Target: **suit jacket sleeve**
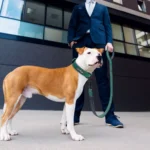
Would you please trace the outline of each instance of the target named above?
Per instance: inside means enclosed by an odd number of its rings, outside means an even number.
[[[68,32],[68,38],[67,36],[68,43],[72,42],[74,37],[75,37],[76,28],[77,28],[78,17],[77,6],[75,6],[72,12],[71,18],[69,23]]]
[[[112,35],[112,30],[111,23],[108,11],[107,7],[105,7],[104,16],[104,25],[106,33],[106,37],[107,43],[112,43],[113,42]]]

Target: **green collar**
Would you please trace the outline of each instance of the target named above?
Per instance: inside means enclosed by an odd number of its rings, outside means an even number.
[[[77,64],[75,60],[77,59],[73,59],[72,61],[72,65],[74,68],[74,69],[87,78],[90,78],[92,74],[84,70],[79,66]]]

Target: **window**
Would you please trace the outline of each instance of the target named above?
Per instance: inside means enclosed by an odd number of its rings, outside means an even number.
[[[121,42],[113,41],[114,48],[115,52],[121,53],[125,53],[124,44]]]
[[[0,0],[0,9],[1,11],[2,0]]]
[[[71,15],[73,13],[66,11],[64,11],[64,29],[68,29],[68,26],[70,21]]]
[[[136,43],[135,34],[133,29],[132,28],[124,27],[123,28],[124,33],[125,41],[131,43]]]
[[[44,27],[39,25],[32,24],[18,21],[17,20],[13,20],[5,18],[0,18],[0,32],[3,33],[11,34],[16,35],[28,37],[40,39],[43,39],[43,35]]]
[[[123,35],[121,26],[116,24],[112,24],[112,26],[113,38],[119,40],[123,40]]]
[[[122,1],[123,0],[113,0],[113,2],[121,4],[123,4]]]
[[[143,46],[138,46],[140,54],[140,56],[150,58],[150,48],[147,48]]]
[[[67,31],[60,30],[58,29],[50,28],[46,27],[45,30],[45,35],[44,39],[51,41],[53,41],[63,43],[67,43]]]
[[[3,16],[11,18],[18,19],[20,20],[21,18],[22,12],[23,10],[24,0],[4,0],[2,9],[1,14]]]
[[[24,15],[23,16],[23,20],[29,22],[41,24],[44,24],[45,14],[45,5],[41,3],[39,3],[27,1],[25,7]]]
[[[49,25],[57,27],[62,27],[62,10],[59,8],[54,8],[56,7],[49,6],[47,9],[47,11],[46,24]]]
[[[146,12],[146,6],[144,0],[137,0],[138,5],[138,9],[141,11]]]
[[[150,44],[150,33],[146,33],[147,38],[148,42],[149,46]]]
[[[137,46],[132,44],[125,44],[126,48],[126,50],[127,54],[132,55],[137,55]]]
[[[137,41],[137,44],[140,45],[147,46],[148,45],[146,37],[145,32],[137,30],[135,30],[136,37]]]

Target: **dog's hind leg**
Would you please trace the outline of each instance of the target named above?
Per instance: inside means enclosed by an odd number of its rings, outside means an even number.
[[[15,135],[18,135],[17,131],[12,129],[12,120],[15,115],[21,108],[25,102],[26,101],[26,97],[23,96],[23,94],[20,98],[20,101],[19,99],[18,103],[12,113],[10,117],[9,118],[7,126],[7,128],[9,135],[13,135],[11,136]]]
[[[7,128],[8,134],[13,136],[14,135],[18,135],[17,131],[12,129],[12,119],[9,119],[7,124]]]
[[[4,103],[6,104],[5,107],[4,112],[1,118],[0,134],[0,140],[4,140],[7,141],[11,139],[7,129],[7,126],[10,118],[18,103],[21,97],[21,96],[20,94],[16,94],[14,97],[14,95],[11,97],[7,97],[8,99],[6,100],[10,102],[8,103]]]
[[[66,108],[64,104],[64,106],[63,112],[62,116],[60,124],[61,124],[61,130],[62,134],[69,134],[69,132],[67,128],[67,123],[66,112]]]

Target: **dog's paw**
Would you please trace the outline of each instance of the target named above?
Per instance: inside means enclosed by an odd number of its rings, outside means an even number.
[[[62,135],[63,134],[69,134],[69,132],[67,128],[61,128]]]
[[[7,132],[9,133],[9,135],[13,136],[18,135],[18,132],[15,130],[11,130]]]
[[[0,136],[0,140],[3,141],[7,141],[11,140],[11,138],[9,134],[5,133],[1,133]]]
[[[61,125],[61,130],[62,134],[69,134],[69,132],[66,126],[67,125]]]
[[[81,135],[75,134],[73,136],[72,134],[72,139],[76,141],[81,141],[86,139]]]

